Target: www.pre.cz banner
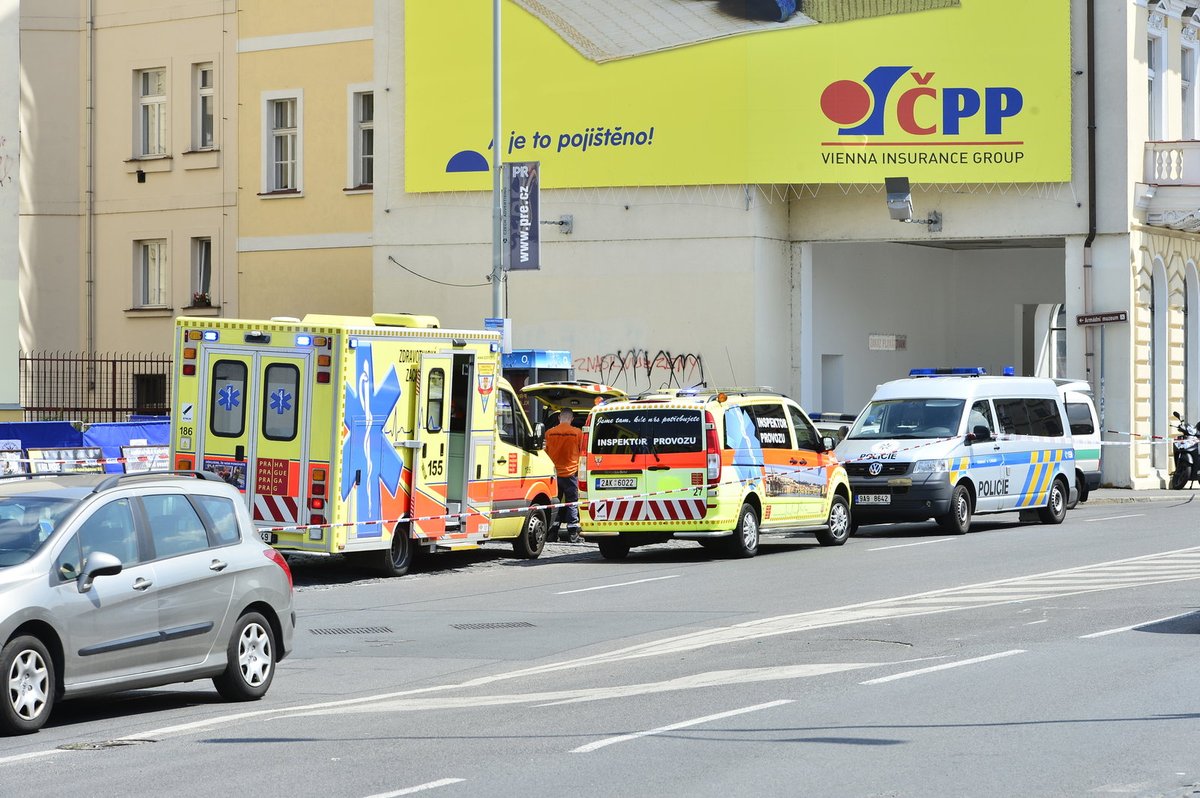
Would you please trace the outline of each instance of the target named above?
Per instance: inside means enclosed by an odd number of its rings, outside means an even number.
[[[544,188],[761,183],[875,183],[900,174],[915,182],[1061,182],[1070,180],[1071,90],[1069,3],[1032,0],[880,0],[872,17],[791,14],[780,20],[729,20],[738,5],[705,0],[505,0],[502,6],[502,161],[539,161]],[[405,5],[406,68],[405,159],[407,191],[490,190],[492,16],[489,0],[466,0],[451,14],[440,0],[410,0]]]

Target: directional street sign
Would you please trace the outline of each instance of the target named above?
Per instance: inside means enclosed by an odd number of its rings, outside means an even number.
[[[1124,311],[1117,312],[1096,313],[1088,314],[1079,314],[1076,318],[1078,325],[1083,325],[1102,324],[1116,322],[1128,322],[1128,314]]]

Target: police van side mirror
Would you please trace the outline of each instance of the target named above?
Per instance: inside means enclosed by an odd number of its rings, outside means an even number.
[[[968,436],[968,442],[981,442],[988,441],[992,438],[990,429],[986,426],[982,425],[976,425]]]

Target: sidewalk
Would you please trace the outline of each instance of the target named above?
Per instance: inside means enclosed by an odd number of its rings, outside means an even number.
[[[1139,502],[1176,500],[1181,502],[1195,499],[1200,493],[1200,489],[1193,487],[1189,487],[1181,490],[1157,489],[1147,489],[1137,490],[1118,488],[1100,488],[1090,492],[1086,504],[1114,504]]]

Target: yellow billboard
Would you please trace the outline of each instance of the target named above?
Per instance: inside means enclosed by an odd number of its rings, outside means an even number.
[[[734,13],[726,0],[502,0],[502,161],[540,161],[544,188],[765,183],[878,183],[888,176],[906,176],[913,182],[1062,182],[1070,180],[1071,100],[1069,1],[1054,0],[759,0],[777,18]],[[405,12],[405,187],[411,192],[491,189],[492,87],[492,4],[487,0],[468,0],[448,6],[443,0],[407,0]]]

